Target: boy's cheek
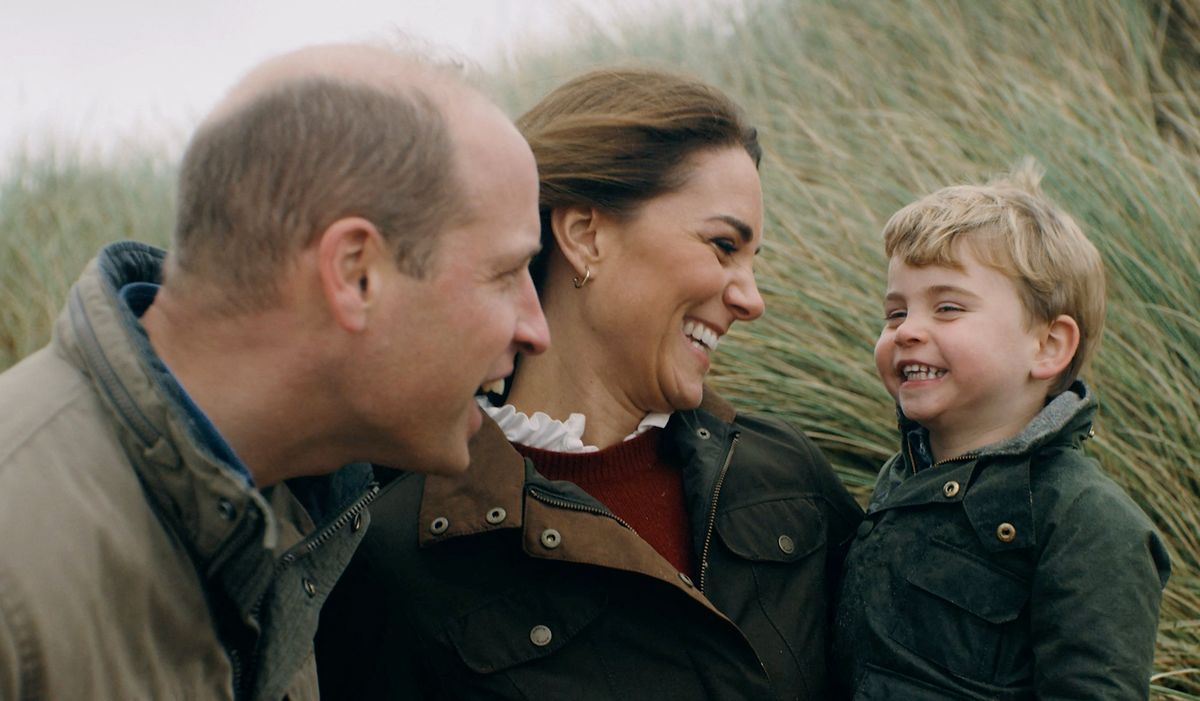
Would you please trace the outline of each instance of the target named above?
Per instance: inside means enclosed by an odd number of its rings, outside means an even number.
[[[874,351],[874,356],[877,373],[880,379],[889,393],[896,399],[899,385],[893,367],[893,345],[887,337],[888,334],[886,328],[877,341]]]

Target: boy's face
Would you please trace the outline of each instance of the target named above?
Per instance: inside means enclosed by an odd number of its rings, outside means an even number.
[[[888,391],[898,401],[905,415],[929,429],[937,458],[942,460],[1017,434],[1043,406],[1047,386],[1030,375],[1041,341],[1042,323],[1026,329],[1026,315],[1013,282],[1002,273],[979,262],[968,246],[959,245],[955,252],[962,269],[935,266],[914,267],[894,257],[889,264],[884,326],[875,348],[876,367]],[[941,454],[938,447],[950,447],[953,454]]]

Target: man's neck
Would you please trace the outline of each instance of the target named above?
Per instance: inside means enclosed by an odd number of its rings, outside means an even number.
[[[311,399],[301,403],[285,393],[298,386],[297,378],[304,378],[302,349],[281,347],[281,339],[292,338],[286,331],[291,322],[283,313],[263,312],[241,315],[219,315],[201,313],[176,299],[165,287],[140,318],[155,351],[184,390],[242,462],[256,485],[263,487],[304,472],[303,464],[312,458],[288,443],[296,425],[304,420],[297,415],[297,406],[313,407]]]

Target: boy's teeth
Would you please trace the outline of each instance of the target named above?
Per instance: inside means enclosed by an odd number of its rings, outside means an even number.
[[[946,374],[946,370],[921,364],[909,364],[901,367],[901,372],[904,378],[908,380],[925,380],[934,379],[942,376]]]
[[[486,393],[497,394],[503,394],[505,382],[504,378],[500,378],[481,386],[481,390]]]
[[[715,350],[719,342],[719,338],[717,334],[705,325],[694,321],[685,321],[683,325],[683,330],[684,334],[709,350]]]

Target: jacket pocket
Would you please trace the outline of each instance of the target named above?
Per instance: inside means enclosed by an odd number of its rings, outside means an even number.
[[[856,690],[853,701],[1028,701],[1034,698],[1030,689],[1008,690],[1004,689],[984,688],[977,690],[969,690],[962,688],[950,690],[934,684],[918,680],[893,670],[867,664],[865,673]]]
[[[547,597],[544,589],[537,592],[514,592],[507,596],[493,599],[449,622],[443,632],[446,641],[456,651],[467,668],[479,674],[492,674],[520,664],[550,656],[569,644],[574,637],[603,612],[607,601],[598,596],[563,592]]]
[[[716,529],[722,541],[731,552],[746,560],[756,562],[795,562],[815,552],[826,543],[826,524],[819,509],[808,498],[792,497],[734,507],[718,515]]]
[[[915,564],[906,575],[908,611],[897,618],[889,634],[902,646],[956,674],[987,683],[995,678],[1003,636],[1020,634],[1014,623],[1021,614],[1030,596],[1029,585],[1015,576],[988,563],[985,559],[933,540],[923,556],[914,557]]]

